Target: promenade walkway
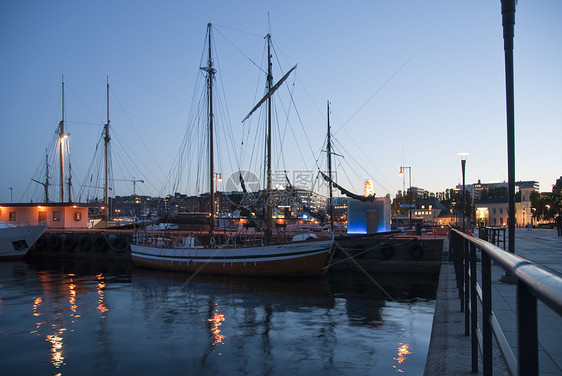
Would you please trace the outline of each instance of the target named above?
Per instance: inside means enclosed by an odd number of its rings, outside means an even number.
[[[470,336],[464,336],[464,313],[460,311],[460,305],[453,264],[444,260],[441,268],[433,327],[429,351],[424,375],[471,375]],[[556,275],[562,277],[562,237],[558,237],[556,230],[517,228],[515,235],[515,253],[533,262]],[[562,318],[539,301],[537,305],[538,312],[539,350],[539,374],[545,376],[562,375]],[[503,283],[499,280],[505,273],[501,267],[492,265],[493,310],[514,352],[517,355],[516,310],[516,285]],[[494,375],[509,375],[499,350],[494,350]],[[448,244],[444,244],[444,250],[448,251]],[[479,363],[481,374],[481,357]]]

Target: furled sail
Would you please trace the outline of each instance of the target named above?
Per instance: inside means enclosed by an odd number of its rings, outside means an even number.
[[[269,91],[255,106],[249,113],[242,121],[243,122],[249,118],[255,110],[257,110],[267,99],[273,95],[273,94],[281,85],[288,77],[293,70],[296,69],[297,65],[296,65],[286,73]]]
[[[373,201],[375,199],[374,195],[365,197],[366,196],[361,196],[353,193],[347,190],[336,183],[329,177],[321,171],[319,171],[323,178],[330,184],[335,188],[339,189],[341,193],[350,198],[351,198],[365,202],[369,201]]]

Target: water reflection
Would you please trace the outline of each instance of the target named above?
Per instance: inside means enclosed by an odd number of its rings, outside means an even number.
[[[99,274],[97,275],[96,275],[98,282],[97,287],[98,299],[98,303],[97,308],[102,314],[101,318],[106,318],[105,314],[109,309],[104,303],[105,295],[104,293],[105,283],[103,274]]]
[[[199,276],[139,269],[122,272],[90,265],[86,267],[74,260],[47,267],[44,262],[19,265],[17,273],[0,264],[0,272],[8,277],[0,289],[0,330],[7,340],[0,344],[0,353],[9,355],[5,368],[10,374],[29,357],[30,374],[199,374],[203,375],[234,374],[307,375],[321,370],[326,375],[384,374],[394,373],[422,374],[428,344],[434,297],[424,277],[377,275],[377,281],[392,297],[392,301],[365,277],[353,274],[330,274],[325,278],[288,280]],[[430,282],[436,285],[436,278],[428,278]]]
[[[406,355],[408,355],[412,354],[410,346],[408,344],[404,344],[400,343],[400,345],[398,348],[397,357],[392,358],[398,362],[398,366],[394,365],[393,367],[397,370],[396,371],[401,373],[404,371],[400,368],[400,365],[404,364],[404,363],[406,359]]]
[[[62,336],[66,329],[64,328],[60,328],[52,334],[46,336],[46,340],[51,344],[51,362],[54,367],[57,368],[64,364],[63,345],[63,338]]]
[[[218,309],[215,309],[212,313],[212,317],[207,320],[211,324],[210,331],[212,335],[212,346],[217,346],[215,345],[223,344],[223,340],[226,338],[221,333],[220,327],[225,319],[224,314],[219,313]]]

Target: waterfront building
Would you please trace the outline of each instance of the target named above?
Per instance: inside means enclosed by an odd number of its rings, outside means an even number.
[[[508,210],[508,200],[506,197],[496,198],[493,197],[476,203],[475,209],[476,215],[475,224],[479,227],[485,227],[489,226],[496,227],[503,227],[507,226]],[[531,187],[519,188],[520,196],[516,197],[515,208],[515,225],[519,227],[524,227],[529,225],[533,226],[536,221],[532,216],[532,210],[530,198],[530,194],[537,189],[532,184]]]
[[[75,203],[11,203],[9,204],[0,204],[0,221],[7,223],[16,225],[40,223],[47,223],[49,229],[84,229],[88,228],[88,206],[83,204]]]
[[[424,225],[429,225],[433,226],[438,225],[445,225],[450,223],[442,217],[440,218],[441,213],[447,210],[435,197],[419,200],[415,203],[415,207],[413,209],[413,215],[417,220],[421,219]]]

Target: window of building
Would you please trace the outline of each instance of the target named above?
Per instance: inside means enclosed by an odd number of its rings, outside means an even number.
[[[45,211],[39,211],[38,214],[38,221],[46,221],[47,219],[47,212]]]
[[[493,214],[496,214],[496,208],[493,208]]]
[[[10,211],[9,214],[9,221],[16,221],[16,212],[14,211]]]
[[[503,208],[499,208],[499,213],[502,214],[503,212]]]
[[[60,219],[60,213],[62,212],[58,211],[53,211],[53,221],[60,221],[61,217]]]

